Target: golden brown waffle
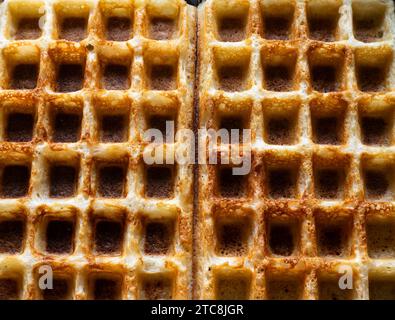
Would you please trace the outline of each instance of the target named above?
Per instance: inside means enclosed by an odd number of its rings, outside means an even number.
[[[252,129],[252,171],[246,176],[231,175],[231,165],[199,165],[199,197],[196,238],[196,298],[213,299],[360,299],[395,298],[395,137],[394,114],[395,110],[394,45],[395,25],[393,1],[359,0],[208,0],[198,8],[200,63],[199,74],[199,104],[200,126],[205,128]],[[340,290],[338,283],[345,270],[352,271],[353,290]],[[209,137],[203,136],[200,142],[205,143]],[[227,147],[219,145],[220,151]]]
[[[179,164],[163,166],[146,165],[142,160],[145,146],[142,135],[146,128],[162,129],[166,119],[175,120],[177,128],[192,128],[196,22],[196,9],[179,0],[134,1],[124,0],[6,0],[1,4],[0,113],[0,161],[1,165],[0,212],[0,299],[15,299],[120,299],[191,298],[192,208],[192,166]],[[51,265],[54,275],[53,290],[42,290],[39,285],[41,266]],[[166,150],[174,150],[174,144],[168,144]],[[175,146],[184,143],[176,140]]]

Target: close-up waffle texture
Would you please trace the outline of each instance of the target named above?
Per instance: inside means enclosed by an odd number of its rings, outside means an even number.
[[[395,142],[394,113],[395,109],[394,46],[395,23],[393,2],[370,0],[260,0],[214,0],[205,2],[198,8],[199,48],[199,127],[218,129],[251,129],[251,172],[244,176],[232,175],[232,164],[204,165],[198,167],[199,192],[195,258],[197,267],[195,293],[197,298],[214,299],[395,299]],[[352,277],[352,289],[341,290],[339,280],[345,272]],[[228,146],[220,143],[217,152],[227,150]],[[202,145],[209,137],[202,136]]]
[[[164,129],[166,120],[174,120],[178,129],[192,127],[195,55],[196,9],[179,0],[144,1],[106,0],[99,1],[83,0],[12,0],[1,3],[0,146],[1,179],[0,194],[0,299],[187,299],[191,297],[192,211],[192,165],[150,165],[143,161],[144,150],[143,133],[147,128]],[[48,265],[53,270],[53,289],[41,289],[40,278],[47,273]],[[166,152],[170,153],[181,140],[166,144]]]
[[[395,12],[392,0],[207,0],[194,7],[183,0],[3,0],[0,9],[0,299],[316,299],[395,299]],[[238,161],[194,164],[165,162],[178,149],[202,148],[219,159],[236,145],[243,147],[239,153],[251,157],[251,170],[245,175],[233,175]],[[175,130],[193,129],[198,143],[178,137],[164,141],[164,164],[147,163],[146,156],[153,152],[143,133],[150,128],[166,134],[168,120],[175,122]],[[251,130],[251,141],[242,138],[229,142],[218,138],[212,147],[207,131],[197,135],[197,129]],[[43,289],[43,276],[52,273],[53,289]],[[339,288],[339,278],[347,274],[347,288]]]

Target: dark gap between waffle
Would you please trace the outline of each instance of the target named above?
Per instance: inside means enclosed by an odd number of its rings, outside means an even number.
[[[232,133],[232,129],[234,130],[238,130],[239,138],[236,142],[237,143],[242,143],[243,141],[243,129],[245,129],[244,121],[243,121],[242,117],[238,116],[223,116],[220,121],[219,129],[223,129],[227,131],[228,132],[229,140],[230,143],[234,143],[231,139]],[[223,143],[225,142],[220,142]]]
[[[224,17],[217,22],[218,26],[218,30],[219,36],[221,41],[230,42],[236,42],[244,40],[246,36],[246,19],[242,18],[234,18]]]
[[[302,298],[303,292],[303,280],[301,277],[293,276],[277,276],[275,277],[269,276],[266,283],[267,289],[267,298],[270,300],[298,300]]]
[[[39,18],[23,18],[19,20],[17,28],[15,35],[15,39],[17,40],[36,39],[40,37],[42,33],[42,32],[39,26]]]
[[[69,254],[73,252],[74,242],[74,225],[73,221],[59,220],[52,220],[48,222],[46,229],[46,250],[48,253],[59,254]]]
[[[128,67],[124,65],[109,64],[105,66],[103,76],[103,85],[105,89],[110,90],[126,90],[130,87],[130,83],[128,71]]]
[[[53,280],[53,288],[51,289],[47,289],[41,290],[42,298],[45,300],[66,300],[70,299],[70,291],[71,289],[70,280],[63,278],[58,278],[55,276]]]
[[[245,192],[247,185],[247,177],[243,175],[233,175],[233,168],[229,167],[230,168],[224,167],[226,168],[218,168],[217,178],[217,182],[218,186],[219,196],[227,198],[239,198],[245,196]]]
[[[50,169],[50,188],[49,193],[50,197],[59,198],[71,197],[75,195],[77,187],[78,173],[75,167],[71,166],[61,165],[52,165]]]
[[[57,80],[57,88],[56,88],[58,92],[73,92],[81,90],[83,88],[84,74],[83,66],[80,64],[61,64],[58,71]]]
[[[277,145],[290,145],[295,143],[296,136],[294,119],[292,118],[289,119],[285,117],[272,117],[267,120],[266,129],[266,135],[267,143]]]
[[[249,299],[250,295],[251,287],[251,282],[249,278],[245,276],[236,275],[232,276],[224,276],[220,275],[216,280],[216,289],[215,296],[217,300],[244,300]]]
[[[121,253],[122,249],[122,244],[124,236],[124,227],[123,222],[119,221],[111,220],[106,220],[102,219],[95,222],[94,225],[94,230],[93,234],[94,238],[94,251],[98,254],[117,254]]]
[[[54,118],[53,123],[53,134],[52,138],[54,142],[67,143],[77,142],[80,138],[81,132],[81,123],[82,119],[80,115],[71,113],[57,112]]]
[[[117,300],[121,298],[121,279],[97,278],[94,280],[93,287],[93,296],[94,300]]]
[[[162,276],[164,277],[153,277],[152,279],[148,277],[144,277],[142,281],[141,287],[140,291],[141,299],[150,300],[156,300],[171,299],[173,295],[172,293],[173,289],[173,285],[171,279],[168,277]]]
[[[28,166],[20,165],[9,165],[4,167],[2,176],[1,197],[6,198],[18,198],[23,197],[27,195],[29,189],[30,179],[30,169]]]
[[[107,19],[106,32],[106,36],[107,40],[114,41],[126,41],[130,39],[131,37],[132,28],[131,23],[131,19],[124,17],[119,17],[113,16],[115,17],[110,17]]]
[[[270,222],[268,229],[268,241],[271,253],[275,255],[284,256],[291,256],[296,249],[296,227],[297,229],[296,223],[292,222],[288,223],[284,222]]]
[[[7,254],[17,254],[22,252],[25,234],[25,221],[16,219],[14,220],[5,220],[0,222],[0,253]]]
[[[175,72],[173,66],[167,65],[155,65],[151,67],[150,80],[150,89],[153,90],[172,90],[176,89],[176,85]]]
[[[149,28],[150,38],[156,40],[168,40],[172,38],[176,30],[176,25],[174,20],[173,19],[156,17],[149,20]]]
[[[264,38],[271,40],[288,40],[290,37],[290,33],[293,17],[294,16],[289,16],[285,17],[270,15],[263,15],[264,25]]]
[[[14,112],[16,113],[10,113],[7,118],[5,137],[6,141],[15,142],[28,142],[32,140],[33,136],[34,119],[33,114],[25,113],[20,113]]]
[[[60,27],[59,34],[59,38],[62,39],[70,41],[78,42],[86,38],[87,28],[87,20],[86,18],[76,17],[70,17],[63,19],[63,20]]]
[[[296,176],[293,170],[287,169],[273,169],[268,171],[268,180],[269,196],[275,199],[282,198],[292,198],[296,196]]]
[[[114,165],[110,165],[106,166],[99,167],[98,177],[99,175],[98,192],[101,197],[110,198],[119,198],[124,196],[125,189],[124,187],[126,180],[126,172],[124,166]]]
[[[14,279],[10,278],[4,278],[0,279],[0,300],[15,300],[19,299],[20,293],[20,286],[18,281]]]
[[[366,225],[366,234],[368,254],[370,258],[377,259],[395,258],[395,223],[392,219],[376,220],[372,219],[368,219]]]
[[[389,129],[390,125],[386,118],[382,117],[374,117],[362,116],[361,120],[362,142],[367,145],[383,145],[381,146],[389,145],[391,140],[391,132]]]
[[[365,188],[365,196],[369,199],[375,199],[382,198],[386,193],[389,188],[389,183],[387,175],[384,171],[378,170],[370,170],[368,169],[363,172]]]
[[[265,68],[265,74],[264,76],[266,84],[266,89],[272,91],[284,92],[292,90],[293,84],[293,71],[290,67],[280,65],[274,66],[267,65]]]
[[[217,248],[216,247],[217,254],[225,256],[241,256],[247,253],[248,247],[248,242],[251,230],[251,222],[247,217],[242,219],[238,219],[226,221],[222,221],[220,220],[216,222]]]
[[[145,225],[144,238],[144,252],[149,255],[156,255],[167,254],[171,247],[174,240],[174,221],[146,221]]]
[[[36,88],[38,76],[39,69],[37,64],[20,64],[15,66],[12,73],[11,82],[11,89],[18,90],[30,90]]]
[[[327,278],[319,276],[318,280],[319,300],[352,300],[353,296],[353,290],[348,289],[344,290],[339,287],[339,281],[338,277],[331,278]]]
[[[372,276],[369,276],[369,299],[372,300],[395,300],[395,280],[391,279],[380,278],[376,278]]]
[[[146,166],[146,180],[145,193],[146,197],[161,198],[170,198],[174,196],[174,187],[175,181],[174,172],[174,168],[169,166]]]
[[[314,143],[320,144],[337,145],[341,143],[341,126],[342,126],[341,122],[342,120],[337,117],[313,117],[312,123],[313,129],[313,139]]]
[[[223,66],[218,70],[219,86],[221,90],[232,92],[241,91],[245,90],[245,79],[244,75],[245,72],[242,66]]]
[[[108,143],[118,143],[123,142],[127,140],[128,130],[127,120],[125,115],[103,115],[101,119],[100,129],[100,138],[101,142]]]

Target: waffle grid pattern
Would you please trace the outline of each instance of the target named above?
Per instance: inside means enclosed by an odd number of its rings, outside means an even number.
[[[200,128],[251,129],[252,171],[246,176],[231,176],[231,165],[199,165],[199,201],[196,238],[198,245],[195,296],[200,299],[368,299],[394,298],[395,253],[394,248],[395,191],[394,186],[395,150],[394,103],[394,39],[395,29],[393,1],[324,0],[298,1],[213,0],[204,2],[198,9],[199,47],[199,116]],[[339,290],[339,267],[353,272],[353,290]],[[229,150],[229,144],[218,143],[217,152]],[[209,136],[201,136],[201,143],[207,143]]]
[[[169,118],[175,120],[177,128],[192,128],[196,10],[183,1],[41,0],[5,0],[0,7],[1,24],[0,29],[1,62],[0,89],[1,110],[0,157],[2,177],[0,207],[0,297],[15,299],[120,299],[191,298],[192,169],[191,165],[158,166],[143,164],[145,148],[142,134],[147,127],[162,130],[164,121]],[[43,265],[51,265],[54,275],[53,290],[41,290],[38,285]],[[177,140],[165,145],[167,154],[173,152],[176,146],[185,142]]]

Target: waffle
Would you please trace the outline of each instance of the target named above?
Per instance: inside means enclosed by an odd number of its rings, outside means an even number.
[[[207,0],[198,8],[199,52],[199,126],[208,129],[251,129],[251,170],[248,175],[232,175],[232,169],[238,164],[206,164],[198,167],[199,191],[195,246],[196,252],[195,297],[199,299],[395,299],[395,217],[394,200],[395,138],[394,115],[395,110],[394,45],[395,22],[393,1],[331,0]],[[345,270],[352,275],[352,289],[341,290],[338,283]],[[231,147],[220,140],[215,149],[218,155]],[[209,135],[202,135],[200,143],[208,145]]]
[[[1,22],[0,93],[0,161],[1,175],[0,198],[0,299],[153,299],[160,298],[189,299],[192,292],[192,166],[187,164],[148,165],[142,161],[148,145],[143,140],[143,133],[148,127],[162,130],[166,119],[174,120],[179,129],[192,127],[195,62],[196,9],[179,0],[134,1],[120,0],[5,0],[0,7]],[[53,289],[46,289],[41,281],[50,271],[53,276]],[[165,143],[166,155],[186,142]]]

